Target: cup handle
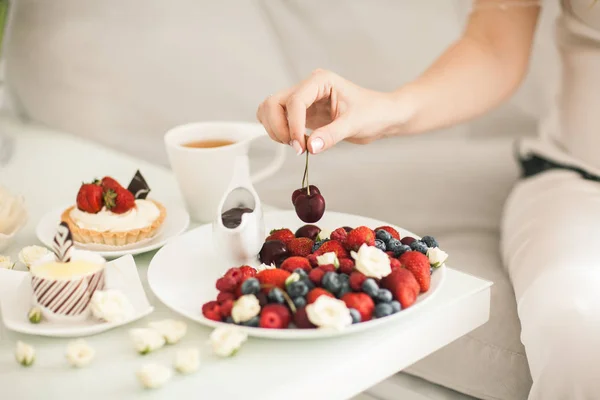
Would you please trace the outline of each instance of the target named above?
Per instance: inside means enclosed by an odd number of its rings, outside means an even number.
[[[287,146],[283,145],[277,145],[274,158],[267,166],[260,170],[252,174],[250,178],[253,184],[258,183],[276,173],[282,166],[285,160],[286,156]],[[266,131],[262,131],[265,133],[255,137],[254,139],[261,137],[263,137],[267,135]]]

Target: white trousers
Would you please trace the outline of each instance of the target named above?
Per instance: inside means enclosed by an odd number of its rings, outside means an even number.
[[[502,256],[514,287],[522,329],[521,339],[525,347],[533,381],[529,400],[600,400],[600,295],[600,183],[582,179],[577,173],[561,170],[551,170],[525,179],[517,184],[506,203],[502,225]],[[526,143],[529,148],[558,161],[583,167],[553,146],[538,141]],[[599,171],[584,165],[587,171],[600,175]]]

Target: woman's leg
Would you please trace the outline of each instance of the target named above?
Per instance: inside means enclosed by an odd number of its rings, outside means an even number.
[[[536,175],[519,182],[505,205],[502,241],[503,257],[514,286],[522,328],[521,338],[526,350],[533,380],[529,400],[578,399],[600,399],[600,381],[597,368],[600,364],[600,183],[582,179],[577,173],[561,170],[553,170]]]

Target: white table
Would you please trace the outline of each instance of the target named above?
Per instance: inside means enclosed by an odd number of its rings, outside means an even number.
[[[235,358],[218,361],[207,353],[200,371],[193,376],[177,377],[161,390],[143,391],[136,379],[135,370],[148,361],[170,364],[176,348],[187,346],[204,347],[210,330],[190,321],[188,333],[182,343],[145,356],[139,356],[133,351],[126,329],[146,325],[148,321],[167,317],[178,318],[154,297],[146,282],[146,270],[154,252],[135,257],[151,303],[156,307],[155,313],[141,321],[86,339],[97,351],[97,357],[90,367],[82,369],[70,369],[63,356],[68,339],[53,339],[27,336],[10,332],[0,325],[0,399],[67,399],[80,397],[90,399],[123,398],[168,399],[197,397],[207,399],[328,399],[349,399],[486,322],[489,318],[490,298],[490,282],[450,269],[441,292],[409,320],[364,333],[336,339],[313,341],[274,341],[250,339]],[[126,180],[140,167],[152,187],[155,196],[169,203],[181,202],[175,181],[168,170],[132,158],[73,137],[0,120],[0,129],[16,136],[16,153],[8,165],[0,169],[0,184],[25,195],[30,213],[30,220],[13,245],[4,253],[15,258],[21,247],[31,244],[39,244],[35,236],[35,224],[47,210],[72,202],[81,181],[103,174]],[[35,365],[25,369],[14,361],[14,347],[17,340],[23,340],[35,346],[38,354]],[[397,392],[397,398],[409,399],[407,395]]]

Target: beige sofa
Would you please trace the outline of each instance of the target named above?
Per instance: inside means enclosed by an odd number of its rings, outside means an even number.
[[[266,96],[299,80],[316,67],[331,69],[367,87],[389,91],[414,77],[460,34],[468,1],[376,0],[229,0],[211,1],[109,0],[101,2],[17,0],[11,18],[11,30],[6,48],[7,82],[12,110],[23,118],[97,141],[150,160],[167,163],[162,144],[162,132],[177,124],[197,120],[254,120],[256,105]],[[490,322],[369,391],[374,398],[394,399],[399,386],[431,399],[467,398],[457,391],[482,399],[525,399],[531,384],[525,354],[519,339],[520,328],[512,289],[498,255],[499,223],[503,202],[519,173],[510,153],[513,139],[536,132],[536,116],[546,108],[556,73],[548,62],[552,50],[550,42],[541,40],[536,48],[531,77],[510,103],[472,123],[418,137],[391,139],[363,147],[344,144],[314,159],[312,177],[327,194],[329,208],[383,219],[417,232],[436,235],[452,257],[452,266],[494,282]],[[264,202],[288,208],[288,194],[297,186],[303,161],[290,155],[282,171],[257,187]],[[266,162],[269,143],[263,143],[252,158],[253,165]],[[548,35],[555,9],[545,10],[540,35]]]

